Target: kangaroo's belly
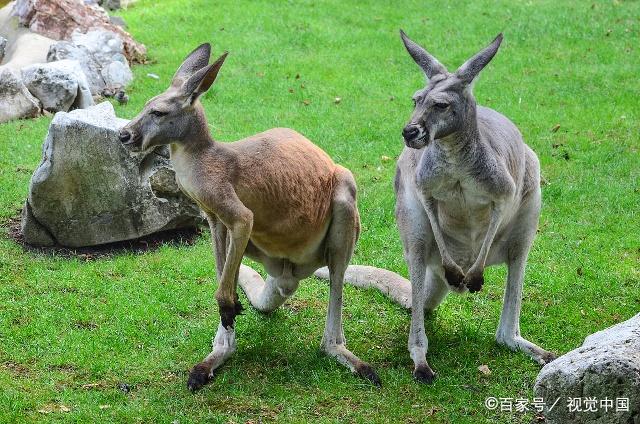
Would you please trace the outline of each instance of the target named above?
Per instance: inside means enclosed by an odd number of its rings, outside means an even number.
[[[286,231],[252,231],[251,238],[252,244],[264,255],[271,258],[281,258],[286,259],[295,264],[306,264],[318,262],[324,254],[324,240],[329,226],[330,220],[326,220],[320,225],[313,229],[306,228],[302,227],[290,228]]]
[[[437,201],[437,211],[438,219],[448,251],[459,265],[465,269],[471,266],[476,259],[489,226],[491,214],[491,204],[485,204],[467,203],[464,197],[451,196],[445,201]]]
[[[242,203],[253,212],[253,226],[251,238],[254,245],[270,257],[290,259],[293,263],[301,263],[317,253],[325,237],[331,217],[336,166],[327,154],[301,135],[291,130],[275,129],[264,133],[238,145],[238,178],[235,183],[235,189]]]

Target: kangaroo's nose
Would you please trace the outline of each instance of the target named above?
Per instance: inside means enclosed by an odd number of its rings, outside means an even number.
[[[412,140],[416,138],[419,135],[420,131],[417,125],[408,125],[403,128],[402,134],[405,140]]]
[[[121,143],[125,144],[131,140],[132,136],[131,132],[125,129],[121,129],[119,133],[119,139]]]

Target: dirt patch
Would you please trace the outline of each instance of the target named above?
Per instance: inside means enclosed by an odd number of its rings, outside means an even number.
[[[28,376],[29,372],[29,368],[21,364],[15,362],[7,361],[0,364],[0,368],[6,370],[10,373],[15,377],[24,377]]]
[[[311,309],[318,310],[322,310],[326,309],[326,303],[319,299],[306,299],[291,297],[282,307],[295,313],[305,310]]]
[[[201,227],[195,227],[183,229],[166,231],[153,234],[137,239],[124,241],[89,247],[71,248],[61,246],[45,247],[35,247],[26,243],[20,228],[20,217],[14,217],[3,223],[0,226],[7,228],[8,237],[21,246],[25,251],[50,256],[70,258],[76,257],[87,261],[99,259],[125,253],[142,253],[155,250],[165,245],[176,246],[189,246],[195,244],[202,231]]]

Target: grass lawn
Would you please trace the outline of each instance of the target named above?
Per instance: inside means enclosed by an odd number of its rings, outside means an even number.
[[[215,54],[231,51],[213,90],[202,99],[216,140],[234,140],[276,126],[294,127],[327,151],[337,162],[351,169],[357,178],[363,231],[353,262],[374,265],[407,275],[395,222],[392,183],[396,157],[404,146],[399,133],[412,111],[411,95],[424,84],[423,76],[404,49],[397,33],[400,26],[452,70],[504,30],[506,41],[475,87],[476,100],[511,117],[542,162],[544,204],[539,233],[528,262],[522,318],[522,335],[548,349],[562,353],[579,346],[586,335],[630,317],[640,310],[640,182],[639,135],[640,3],[636,1],[561,2],[554,0],[526,1],[405,2],[359,1],[281,1],[141,0],[123,13],[133,35],[148,46],[150,64],[136,67],[128,106],[115,105],[118,116],[132,118],[147,99],[163,90],[184,56],[201,42],[211,41]],[[31,174],[40,161],[40,149],[51,118],[0,124],[0,422],[44,421],[93,422],[258,422],[263,421],[496,423],[531,422],[533,414],[488,411],[483,405],[486,396],[530,398],[539,367],[524,355],[499,348],[493,339],[502,303],[505,267],[487,269],[484,290],[477,295],[450,296],[427,321],[430,363],[439,375],[433,386],[420,385],[411,379],[412,362],[406,349],[410,315],[377,292],[345,288],[345,331],[351,350],[375,366],[385,386],[379,390],[358,379],[319,351],[329,287],[315,278],[304,281],[297,294],[278,311],[266,317],[250,309],[237,322],[238,351],[208,387],[195,394],[186,391],[187,370],[207,354],[218,322],[213,259],[206,232],[194,246],[168,246],[142,254],[123,254],[91,261],[26,252],[8,237],[8,220],[16,216],[25,198]],[[485,363],[493,372],[486,377],[476,369]],[[65,405],[70,412],[37,412]]]

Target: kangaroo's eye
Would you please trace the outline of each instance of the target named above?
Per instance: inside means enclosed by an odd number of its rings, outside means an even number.
[[[439,102],[434,104],[434,107],[438,109],[443,110],[449,107],[449,105],[450,104],[446,103]]]
[[[153,110],[149,113],[154,116],[159,117],[167,115],[167,112],[165,112],[157,110]]]
[[[414,107],[417,106],[417,100],[416,98],[412,98],[412,101],[414,105]]]

